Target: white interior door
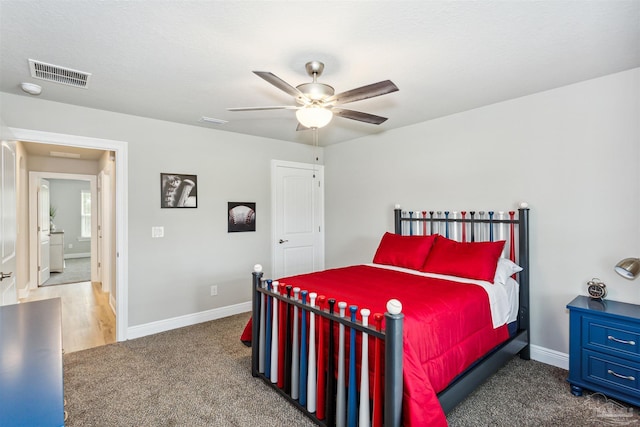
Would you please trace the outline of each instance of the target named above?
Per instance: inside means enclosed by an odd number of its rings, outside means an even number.
[[[273,237],[274,259],[274,266],[273,277],[277,278],[316,271],[324,268],[324,226],[323,167],[318,165],[278,161],[272,161],[272,179],[274,231]]]
[[[17,214],[16,201],[16,159],[15,142],[1,140],[0,167],[0,198],[0,305],[13,304],[17,302],[16,270],[16,243],[17,237],[16,218]]]
[[[49,192],[50,188],[48,180],[42,178],[39,183],[38,196],[38,235],[39,239],[38,264],[39,268],[38,275],[38,285],[41,285],[50,278],[50,273],[50,196]]]

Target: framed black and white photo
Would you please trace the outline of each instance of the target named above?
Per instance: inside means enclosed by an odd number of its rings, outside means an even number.
[[[197,208],[197,175],[176,174],[161,173],[161,208]]]
[[[239,232],[256,231],[256,203],[240,202],[228,202],[228,232]]]

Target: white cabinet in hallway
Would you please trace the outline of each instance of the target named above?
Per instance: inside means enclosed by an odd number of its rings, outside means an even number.
[[[56,231],[50,233],[50,272],[63,272],[64,268],[64,231]]]

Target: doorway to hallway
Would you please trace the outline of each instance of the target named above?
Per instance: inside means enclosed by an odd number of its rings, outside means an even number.
[[[113,212],[110,219],[113,224],[108,237],[111,244],[109,251],[111,255],[110,271],[111,275],[111,288],[109,293],[112,297],[109,303],[115,309],[116,319],[115,328],[117,341],[127,340],[128,318],[128,273],[126,267],[128,257],[127,242],[127,185],[128,151],[127,142],[45,132],[25,129],[9,128],[17,141],[40,144],[46,147],[69,147],[79,150],[102,150],[109,153],[113,168],[107,172],[108,178],[113,184],[109,186],[112,190],[110,199]],[[29,289],[33,289],[35,280],[30,273]],[[92,279],[97,278],[97,271],[92,271]],[[35,262],[30,255],[30,265]],[[96,214],[91,217],[98,219]]]

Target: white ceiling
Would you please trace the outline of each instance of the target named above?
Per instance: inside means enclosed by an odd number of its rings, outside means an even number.
[[[303,64],[313,59],[325,62],[325,71],[318,81],[332,85],[337,93],[390,78],[399,88],[399,92],[349,104],[344,107],[390,118],[379,127],[338,117],[320,131],[320,145],[333,144],[640,66],[640,0],[554,1],[234,1],[24,1],[0,0],[0,91],[28,96],[19,89],[20,82],[32,82],[43,86],[42,99],[228,131],[302,143],[311,143],[311,132],[297,132],[293,110],[229,112],[226,107],[293,105],[293,98],[251,73],[255,71],[270,71],[294,86],[310,81]],[[28,65],[28,58],[92,73],[88,89],[81,89],[31,78]],[[201,115],[230,121],[225,125],[215,125],[198,122]]]

